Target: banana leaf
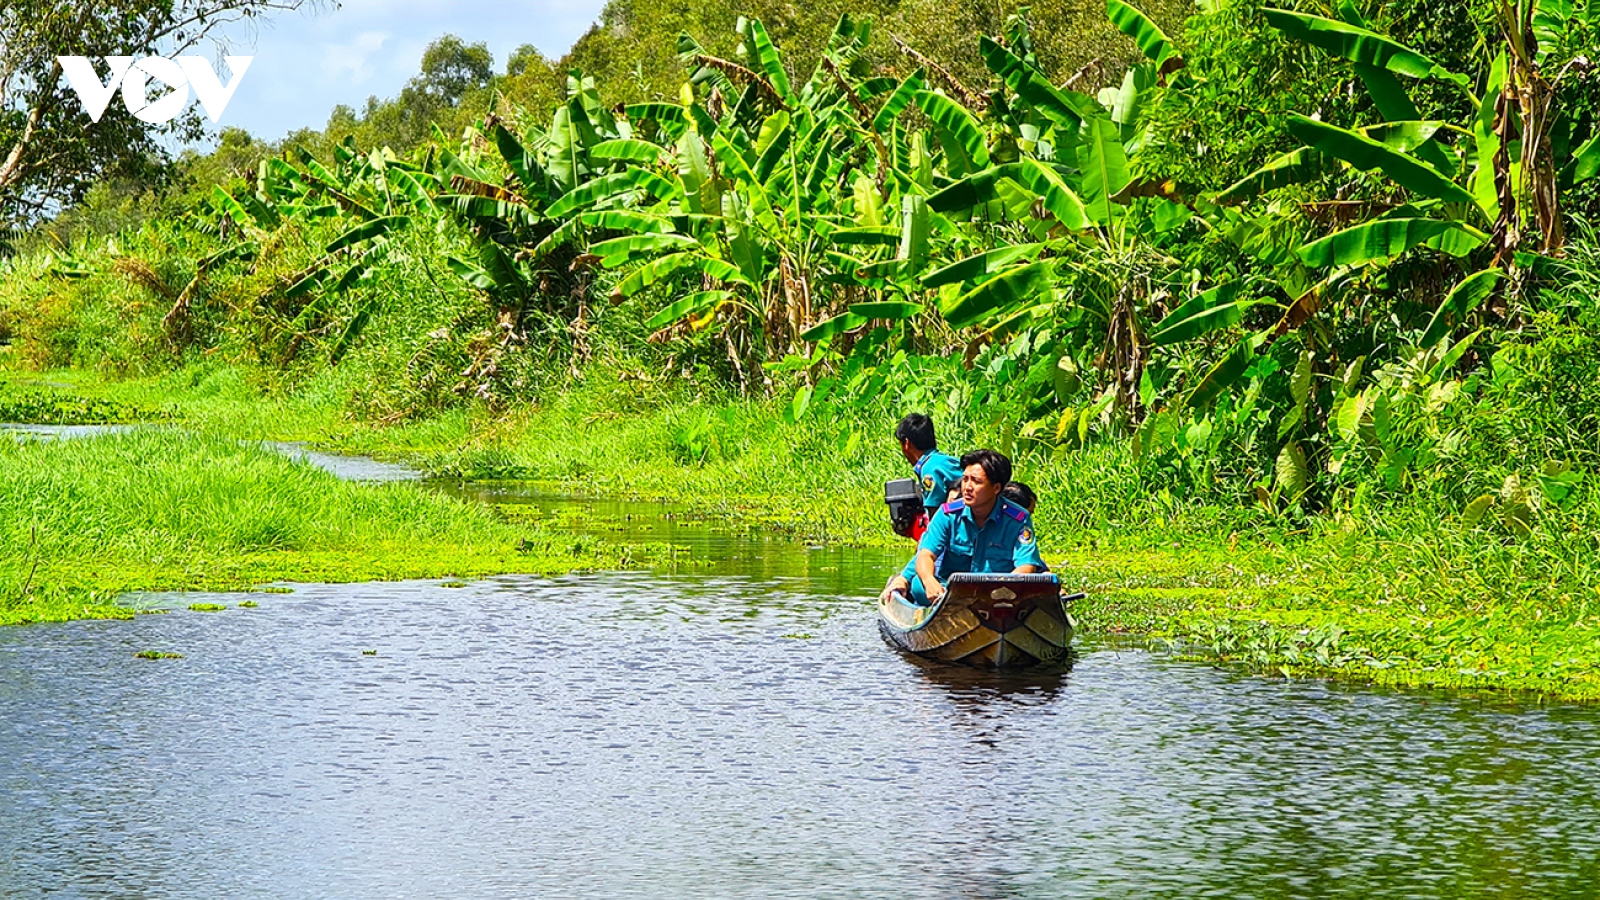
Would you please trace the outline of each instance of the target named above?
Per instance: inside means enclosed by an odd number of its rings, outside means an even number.
[[[527,280],[509,252],[498,244],[490,241],[482,241],[478,247],[479,263],[493,281],[497,289],[519,292],[525,291],[528,287]]]
[[[652,165],[660,161],[664,152],[663,148],[646,141],[634,139],[614,139],[598,143],[588,151],[591,158],[617,162],[633,162]]]
[[[1145,56],[1167,71],[1167,62],[1178,54],[1160,28],[1142,12],[1121,0],[1107,0],[1106,5],[1108,17],[1123,33],[1132,38]]]
[[[758,224],[770,234],[780,233],[779,220],[760,181],[743,156],[729,142],[724,133],[720,132],[712,140],[716,158],[721,164],[721,175],[735,182],[742,180],[744,189],[734,191],[735,195],[747,203]]]
[[[355,244],[387,234],[393,229],[409,223],[409,217],[401,215],[380,217],[361,223],[345,231],[326,246],[324,251],[330,254]]]
[[[814,342],[833,337],[846,332],[860,328],[868,324],[869,319],[852,313],[846,313],[826,320],[801,333],[800,337],[804,340]]]
[[[337,365],[350,349],[370,322],[374,306],[373,302],[369,300],[361,306],[357,313],[346,327],[330,353],[330,365]]]
[[[1596,134],[1574,152],[1571,164],[1573,171],[1574,182],[1580,182],[1600,173],[1600,134]],[[1600,6],[1600,0],[1590,0],[1595,6]]]
[[[1334,157],[1308,145],[1275,158],[1228,187],[1215,198],[1217,203],[1232,204],[1287,185],[1307,182],[1332,169]],[[1438,156],[1446,159],[1445,165],[1449,165],[1448,155],[1430,140],[1443,123],[1430,121],[1406,120],[1359,128],[1357,132],[1396,150],[1407,151],[1421,147],[1436,147]],[[1440,168],[1430,157],[1427,161]]]
[[[1082,176],[1081,187],[1090,219],[1098,223],[1110,224],[1114,213],[1115,204],[1112,198],[1126,188],[1130,180],[1127,158],[1118,127],[1111,119],[1102,114],[1085,121],[1082,144],[1078,147],[1078,158]]]
[[[1220,204],[1234,204],[1284,186],[1307,182],[1329,170],[1332,166],[1333,158],[1312,147],[1303,147],[1276,157],[1222,191],[1215,199]]]
[[[1364,171],[1378,169],[1405,188],[1423,196],[1455,203],[1476,204],[1473,195],[1450,180],[1436,169],[1407,154],[1394,150],[1382,143],[1359,133],[1297,115],[1290,115],[1289,130],[1298,140],[1324,153],[1339,158]]]
[[[892,122],[913,102],[917,94],[926,88],[925,71],[919,68],[898,85],[872,119],[871,131],[881,134],[887,131]]]
[[[686,252],[664,256],[646,263],[619,282],[613,290],[613,299],[621,299],[629,297],[648,286],[682,271],[693,270],[720,280],[748,285],[749,282],[733,264],[696,253]]]
[[[896,320],[912,318],[922,312],[924,306],[916,303],[901,301],[854,302],[848,306],[849,313],[868,319],[879,319]]]
[[[262,161],[258,169],[258,177],[262,191],[270,198],[279,202],[287,202],[301,199],[305,194],[307,189],[296,170],[286,162],[277,158],[270,158]]]
[[[737,31],[749,41],[762,70],[778,95],[787,103],[792,102],[793,96],[789,80],[783,65],[780,53],[774,45],[760,19],[741,19],[739,23],[745,27],[736,27]]]
[[[580,214],[577,219],[587,226],[615,231],[622,231],[643,234],[665,234],[674,231],[674,223],[665,217],[630,211],[613,209],[592,211]]]
[[[962,106],[943,95],[926,90],[916,93],[916,103],[938,128],[937,134],[953,162],[957,163],[955,175],[976,172],[988,167],[990,162],[983,132],[974,116]]]
[[[530,200],[543,200],[546,176],[542,166],[538,162],[534,154],[525,149],[521,142],[500,124],[496,123],[493,130],[493,135],[497,148],[521,186],[523,196]]]
[[[986,168],[959,180],[938,191],[928,198],[928,207],[936,212],[947,213],[976,208],[996,198],[995,185],[1000,178],[1018,176],[1019,163],[1011,163]]]
[[[1486,84],[1484,98],[1472,122],[1477,161],[1477,166],[1471,177],[1472,192],[1479,207],[1490,221],[1498,221],[1500,214],[1499,193],[1494,161],[1501,148],[1496,109],[1499,105],[1499,98],[1506,85],[1508,73],[1508,57],[1503,49],[1492,62]]]
[[[1083,115],[1065,93],[1056,88],[1040,71],[1028,65],[1024,61],[989,37],[982,36],[979,43],[980,54],[988,68],[1002,79],[1008,88],[1030,107],[1066,131],[1077,131],[1081,126]]]
[[[1357,266],[1381,260],[1392,259],[1417,246],[1428,246],[1452,256],[1461,257],[1482,245],[1489,237],[1483,233],[1460,223],[1424,218],[1390,218],[1371,221],[1343,230],[1301,247],[1297,252],[1302,261],[1309,267],[1342,266]]]
[[[1453,322],[1458,324],[1492,294],[1503,274],[1498,268],[1491,268],[1467,276],[1450,291],[1432,317],[1419,342],[1420,348],[1431,348],[1449,333]]]
[[[434,199],[422,182],[424,178],[432,178],[428,176],[421,176],[395,166],[386,174],[389,181],[415,208],[432,213],[437,209]]]
[[[1225,390],[1241,378],[1256,358],[1256,349],[1261,341],[1261,335],[1243,337],[1225,356],[1209,369],[1205,375],[1184,400],[1185,407],[1195,409],[1205,409]]]
[[[893,288],[901,285],[914,277],[915,271],[908,271],[908,263],[901,259],[890,259],[871,263],[858,262],[855,268],[848,271],[851,277],[848,283],[883,289]]]
[[[832,243],[850,246],[859,245],[874,245],[893,246],[900,242],[901,236],[900,229],[883,226],[842,228],[831,232],[828,236]]]
[[[763,124],[758,136],[756,147],[758,155],[754,170],[755,176],[760,183],[764,185],[768,183],[792,145],[794,133],[789,114],[784,111],[779,111],[768,118]]]
[[[434,198],[436,202],[462,217],[483,221],[499,220],[508,225],[532,226],[540,221],[539,216],[524,203],[465,194],[442,194]]]
[[[546,210],[546,215],[551,218],[558,218],[581,208],[632,192],[640,192],[652,195],[659,199],[666,199],[678,195],[678,186],[647,170],[634,168],[593,179],[566,193]]]
[[[492,290],[495,286],[492,278],[481,267],[453,256],[447,256],[446,261],[447,267],[463,281],[473,287],[486,291]]]
[[[1333,55],[1342,57],[1356,63],[1369,65],[1414,78],[1426,78],[1443,71],[1433,60],[1393,40],[1361,27],[1317,16],[1279,9],[1266,8],[1262,11],[1269,23],[1289,37],[1315,46]]]
[[[213,185],[210,197],[211,204],[220,212],[224,214],[241,226],[251,223],[263,228],[272,227],[259,219],[248,210],[235,198],[219,186]]]
[[[1194,340],[1216,331],[1235,326],[1242,322],[1246,312],[1260,301],[1255,299],[1235,300],[1242,286],[1241,282],[1231,282],[1210,289],[1185,302],[1166,316],[1149,336],[1150,343],[1160,346]]]
[[[324,261],[321,267],[309,273],[284,289],[283,296],[287,298],[294,298],[307,293],[323,283],[331,277],[331,270],[327,269]]]
[[[1395,75],[1387,69],[1358,62],[1354,67],[1381,114],[1385,119],[1395,123],[1418,120],[1420,116],[1405,87]],[[1456,161],[1444,148],[1436,143],[1423,143],[1414,147],[1397,147],[1408,152],[1414,149],[1418,157],[1448,175],[1453,175],[1456,168]],[[1367,129],[1358,129],[1380,140]]]
[[[688,118],[683,107],[674,103],[658,102],[647,102],[624,106],[624,111],[628,119],[633,122],[655,122],[667,139],[675,141],[687,130]]]
[[[1093,224],[1088,211],[1083,202],[1057,171],[1035,159],[1025,158],[1018,163],[1013,177],[1040,197],[1045,209],[1050,212],[1063,227],[1075,231],[1087,228]]]
[[[1054,260],[1040,260],[1010,269],[982,283],[960,296],[940,313],[954,327],[963,327],[973,324],[994,313],[1037,303],[1040,295],[1052,289],[1056,282],[1056,264]]]
[[[1026,244],[1006,246],[974,255],[938,269],[923,278],[922,283],[924,288],[932,289],[948,284],[965,283],[985,279],[1008,269],[1019,260],[1034,257],[1045,247],[1043,243]]]
[[[920,270],[927,260],[931,219],[925,196],[907,193],[902,199],[902,218],[901,235],[896,259],[905,260],[912,271]]]
[[[652,330],[658,329],[688,316],[698,314],[721,304],[734,296],[731,292],[724,290],[712,290],[692,293],[664,307],[645,322],[645,327]]]
[[[602,258],[602,264],[607,268],[614,268],[641,256],[660,254],[666,252],[682,252],[700,246],[694,239],[678,234],[635,234],[596,243],[590,247],[590,252]]]

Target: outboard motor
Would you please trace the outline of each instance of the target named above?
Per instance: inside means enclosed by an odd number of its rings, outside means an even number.
[[[894,533],[918,540],[926,529],[927,522],[923,489],[916,478],[889,480],[885,486],[885,501],[888,507]]]

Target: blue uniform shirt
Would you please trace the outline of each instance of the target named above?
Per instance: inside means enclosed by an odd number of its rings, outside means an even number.
[[[924,493],[924,504],[932,518],[935,510],[946,502],[950,490],[959,486],[964,473],[957,459],[934,448],[925,454],[912,466]]]
[[[1047,568],[1040,554],[1030,515],[1021,507],[1001,497],[985,522],[979,525],[963,501],[957,500],[944,504],[933,518],[918,547],[918,554],[925,549],[936,557],[936,575],[942,582],[956,573],[1008,573],[1023,565],[1033,565],[1043,572]],[[910,579],[915,573],[915,556],[903,573]]]

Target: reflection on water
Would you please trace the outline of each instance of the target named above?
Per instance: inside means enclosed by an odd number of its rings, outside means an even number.
[[[64,425],[18,423],[0,423],[0,434],[6,434],[17,440],[65,440],[109,434],[125,433],[141,426],[122,424],[98,424]]]
[[[745,528],[694,516],[677,504],[596,498],[576,498],[553,494],[541,487],[515,483],[481,484],[432,481],[430,487],[455,497],[511,508],[517,513],[565,530],[623,542],[670,545],[676,552],[657,569],[678,574],[759,578],[821,592],[875,597],[892,572],[898,571],[915,547],[908,539],[901,550],[803,544],[765,527]],[[753,610],[768,601],[758,596],[750,601]]]
[[[1004,677],[918,664],[882,644],[864,590],[822,590],[806,579],[656,574],[498,578],[450,589],[431,582],[299,587],[294,595],[254,595],[260,609],[233,608],[243,595],[167,597],[171,615],[0,630],[0,894],[343,896],[1331,897],[1586,896],[1594,890],[1600,717],[1592,708],[1497,708],[1466,701],[1246,678],[1137,651],[1085,646],[1069,672]],[[222,613],[191,613],[181,607],[207,598],[231,605]],[[155,662],[133,658],[142,649],[181,652],[184,658]]]
[[[266,441],[262,446],[279,452],[293,459],[306,462],[329,472],[342,480],[362,482],[416,481],[422,478],[421,472],[404,465],[379,461],[368,457],[334,454],[311,450],[300,442]]]

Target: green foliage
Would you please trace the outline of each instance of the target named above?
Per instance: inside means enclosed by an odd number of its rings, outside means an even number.
[[[299,9],[304,0],[189,0],[179,3],[156,0],[108,0],[91,10],[64,10],[50,3],[7,2],[0,9],[0,158],[0,231],[39,221],[59,203],[81,199],[96,180],[126,176],[149,184],[159,181],[166,155],[162,135],[196,139],[202,130],[199,115],[192,108],[166,126],[152,126],[135,118],[124,103],[110,103],[93,127],[85,128],[82,111],[57,59],[62,56],[153,55],[179,57],[207,40],[219,26],[275,11]]]
[[[328,579],[422,577],[490,571],[564,571],[583,566],[617,566],[617,550],[604,545],[578,553],[539,526],[508,525],[480,506],[460,503],[405,483],[375,487],[340,482],[324,471],[247,442],[164,429],[142,429],[133,432],[55,442],[3,441],[0,449],[0,543],[28,551],[0,557],[0,624],[133,613],[116,602],[122,592],[185,588],[232,590],[287,577]],[[518,543],[539,548],[534,554],[516,552]]]
[[[313,385],[361,417],[392,423],[482,404],[500,413],[559,394],[602,359],[652,379],[681,377],[780,404],[789,424],[891,418],[905,408],[930,407],[969,439],[1051,456],[1124,446],[1137,490],[1160,489],[1167,503],[1255,504],[1251,513],[1290,520],[1432,490],[1459,508],[1517,471],[1526,482],[1555,460],[1588,472],[1578,441],[1540,437],[1560,419],[1521,392],[1553,374],[1522,356],[1582,320],[1593,300],[1564,287],[1594,270],[1583,234],[1564,261],[1507,244],[1545,209],[1516,185],[1499,137],[1519,129],[1510,101],[1528,74],[1479,37],[1481,10],[1445,21],[1430,0],[1341,5],[1335,17],[1223,1],[1178,27],[1166,15],[1111,0],[1102,23],[1127,68],[1066,78],[1045,7],[997,21],[957,65],[938,46],[889,73],[876,28],[852,12],[813,32],[820,11],[761,10],[661,43],[673,67],[638,79],[561,75],[525,51],[502,77],[479,50],[441,39],[388,133],[380,103],[335,143],[331,131],[279,149],[228,136],[229,165],[196,166],[183,211],[136,230],[19,256],[0,295],[0,327],[25,362],[148,373],[208,357],[244,363],[277,390]],[[1549,138],[1556,200],[1583,196],[1596,145],[1593,104],[1560,84]],[[737,424],[694,412],[665,429],[661,452],[690,466],[742,458]],[[1462,448],[1512,399],[1536,413],[1492,464]],[[1544,61],[1569,58],[1588,33],[1584,18],[1540,18]],[[606,19],[632,38],[685,12],[619,2]],[[550,82],[524,107],[512,88],[533,77]],[[1572,384],[1570,420],[1584,423],[1589,394]],[[574,54],[617,45],[618,34],[593,32]],[[617,405],[647,403],[617,388]]]

